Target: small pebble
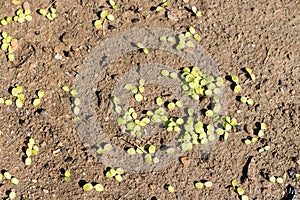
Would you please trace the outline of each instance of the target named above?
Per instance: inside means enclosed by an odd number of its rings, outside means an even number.
[[[45,169],[49,169],[50,167],[51,166],[47,163],[43,166]]]
[[[140,19],[138,18],[134,18],[130,21],[133,23],[136,23],[140,21]]]
[[[296,171],[292,169],[288,169],[290,170],[287,170],[287,172],[289,176],[292,180],[296,179]]]
[[[116,27],[112,25],[108,25],[108,30],[112,30],[116,28]]]
[[[66,158],[65,161],[66,162],[70,162],[74,159],[70,156]]]
[[[40,35],[41,32],[39,31],[35,31],[35,35]]]

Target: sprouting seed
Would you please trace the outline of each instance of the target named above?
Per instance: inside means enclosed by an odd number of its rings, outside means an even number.
[[[167,152],[168,155],[173,154],[175,150],[173,149],[175,148],[168,148],[166,152]]]
[[[104,188],[102,184],[96,184],[94,187],[95,190],[99,192],[105,191],[104,190]]]
[[[253,100],[249,98],[248,100],[247,98],[247,103],[250,107],[251,106],[254,104]]]
[[[74,104],[75,106],[79,106],[81,102],[79,98],[75,98],[74,100]]]
[[[99,20],[95,20],[94,25],[97,29],[101,27],[102,25],[102,20],[101,19]]]
[[[83,187],[84,192],[85,191],[89,191],[93,189],[94,188],[92,184],[90,183],[86,183]]]
[[[34,99],[33,104],[36,108],[38,105],[40,105],[41,101],[40,99]]]
[[[73,96],[73,97],[77,95],[78,94],[76,90],[74,90],[74,89],[70,91],[71,96]]]
[[[169,76],[169,71],[165,70],[162,70],[161,73],[163,76]]]
[[[143,48],[143,53],[147,55],[148,53],[149,55],[149,49],[147,48]]]
[[[63,87],[62,85],[62,90],[66,92],[69,92],[70,90],[68,86],[64,85]]]
[[[213,115],[213,111],[211,110],[207,110],[205,113],[206,116],[208,117],[212,117]]]
[[[11,179],[11,183],[16,184],[14,185],[18,185],[20,181],[16,178],[14,177],[12,178]]]
[[[122,177],[122,176],[118,174],[116,175],[115,176],[115,180],[118,180],[116,181],[121,182],[123,178]]]
[[[234,92],[237,93],[239,93],[241,90],[242,89],[240,85],[236,85],[234,88]]]
[[[167,187],[167,190],[172,193],[176,192],[175,191],[174,187],[170,185]]]
[[[263,130],[267,129],[267,125],[265,123],[261,123],[260,125],[262,130]]]
[[[80,111],[80,108],[76,106],[73,108],[73,112],[75,115],[79,115]]]
[[[189,27],[189,32],[194,35],[195,33],[196,35],[196,31],[194,27]]]
[[[263,137],[265,135],[263,130],[259,130],[258,132],[258,136],[261,137]]]
[[[13,191],[10,191],[8,197],[10,198],[8,199],[12,199],[11,200],[16,198],[16,194],[15,191],[11,190]]]
[[[240,187],[239,186],[236,190],[239,195],[243,195],[244,193],[244,189]]]
[[[3,176],[7,179],[10,180],[12,177],[12,175],[8,172],[4,172]]]
[[[195,48],[195,44],[191,41],[187,41],[186,46],[190,48]]]
[[[236,75],[232,75],[234,76],[231,76],[232,81],[237,84],[239,79],[238,78]]]
[[[170,103],[169,102],[167,106],[169,110],[173,110],[175,107],[175,103],[171,102]]]
[[[198,34],[196,34],[195,33],[194,38],[196,41],[200,41],[201,40],[201,36]]]
[[[166,36],[162,36],[158,39],[161,41],[166,41],[167,39],[167,37]]]
[[[39,90],[37,94],[39,98],[43,98],[44,96],[44,91],[43,90]]]
[[[241,198],[241,200],[249,200],[249,199],[247,195],[242,195]]]
[[[103,148],[105,151],[110,151],[112,149],[112,145],[110,144],[105,144]]]
[[[172,72],[171,71],[170,76],[172,79],[176,79],[178,76],[176,72]]]
[[[107,18],[109,21],[114,21],[114,16],[110,14],[109,15],[108,13]]]
[[[195,187],[199,189],[203,188],[204,184],[203,186],[203,183],[199,182],[196,182],[195,185]]]
[[[269,179],[270,182],[275,183],[276,182],[276,178],[273,176],[272,175]]]
[[[167,41],[172,43],[176,40],[172,37],[169,37],[168,36]]]
[[[279,177],[277,179],[276,177],[276,182],[280,184],[282,184],[284,182],[283,178]]]
[[[148,150],[150,154],[154,154],[156,150],[156,147],[154,145],[150,145]]]
[[[30,164],[31,166],[31,162],[32,162],[30,157],[27,157],[25,160],[25,165],[29,166]]]
[[[139,102],[141,102],[143,100],[143,96],[139,93],[138,93],[134,95],[135,100]]]
[[[135,155],[136,153],[135,149],[133,148],[129,148],[127,151],[128,154],[131,155]]]
[[[153,163],[155,163],[155,164],[159,163],[159,158],[155,157],[153,159]]]

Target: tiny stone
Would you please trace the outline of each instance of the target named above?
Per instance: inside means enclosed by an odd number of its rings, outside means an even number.
[[[50,167],[51,166],[47,163],[43,166],[45,169],[49,169]]]
[[[189,158],[187,157],[180,157],[180,162],[185,166],[189,164],[190,162]]]
[[[66,158],[65,161],[66,162],[70,162],[74,159],[70,156]]]
[[[108,30],[112,30],[116,28],[116,27],[112,25],[108,25]]]
[[[137,18],[133,18],[131,21],[132,23],[136,23],[140,21],[141,20]]]
[[[39,31],[35,31],[35,35],[40,35],[41,32]]]

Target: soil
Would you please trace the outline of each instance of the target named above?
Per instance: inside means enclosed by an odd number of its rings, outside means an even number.
[[[7,179],[0,180],[0,197],[5,199],[9,190],[14,189],[17,195],[16,199],[211,199],[239,199],[237,193],[229,191],[231,180],[236,179],[250,199],[284,199],[288,184],[299,188],[299,180],[290,179],[286,170],[293,169],[300,174],[300,119],[300,48],[300,1],[216,1],[199,1],[193,0],[175,1],[171,0],[167,10],[157,13],[153,10],[161,1],[117,0],[118,9],[114,10],[103,0],[97,1],[93,0],[39,1],[28,0],[34,20],[20,24],[14,22],[6,26],[1,26],[0,31],[6,31],[18,40],[19,47],[15,52],[15,61],[9,62],[4,52],[0,53],[0,97],[11,99],[10,89],[18,85],[23,85],[26,99],[23,107],[0,105],[0,170],[8,171],[20,180],[19,185],[13,185]],[[197,147],[162,170],[144,173],[125,173],[122,183],[104,176],[107,167],[96,158],[88,153],[75,128],[71,108],[70,96],[60,88],[64,85],[72,86],[80,70],[83,61],[89,53],[105,40],[119,33],[134,28],[147,26],[168,28],[181,32],[192,26],[198,30],[202,38],[199,43],[211,56],[222,78],[229,74],[238,75],[243,89],[240,94],[234,93],[230,87],[231,81],[225,81],[226,101],[226,115],[237,118],[241,129],[230,133],[228,140],[222,141],[203,149]],[[114,86],[113,74],[117,81],[127,68],[146,61],[146,55],[137,51],[116,60],[114,71],[103,75],[97,88],[103,98],[109,100]],[[28,137],[34,138],[41,151],[32,157],[32,164],[26,167],[23,161],[25,143]],[[257,122],[264,122],[268,126],[264,136],[256,144],[246,145],[242,140],[252,135]],[[92,22],[100,17],[96,14],[105,8],[115,16],[115,21],[106,21],[104,28],[96,29]],[[9,1],[1,3],[0,17],[13,16],[17,9],[22,8],[22,3],[16,6]],[[170,58],[166,60],[159,54],[154,54],[149,60],[163,61],[166,65],[178,70],[185,61]],[[47,8],[53,6],[57,11],[57,18],[51,22],[36,12],[39,8]],[[82,181],[101,183],[106,189],[102,192],[82,190]],[[99,120],[107,114],[110,104],[105,100],[97,109]],[[114,143],[118,143],[116,125],[107,124],[106,129]],[[45,94],[39,107],[33,107],[31,100],[37,97],[36,91],[44,89]],[[211,188],[195,189],[194,181],[207,180],[214,182]],[[254,105],[250,107],[236,100],[239,95],[252,97]],[[251,68],[256,76],[256,81],[249,81],[242,69],[246,67]],[[199,18],[194,17],[188,8],[195,6],[204,14]],[[271,176],[283,177],[284,184],[272,183],[267,179]],[[71,170],[71,181],[67,182],[61,172],[66,169]],[[174,186],[176,191],[172,194],[165,189],[165,184]],[[260,153],[257,149],[269,144],[270,150]],[[152,95],[159,93],[162,88],[158,88]],[[150,140],[160,140],[157,135]],[[104,81],[106,85],[99,84]]]

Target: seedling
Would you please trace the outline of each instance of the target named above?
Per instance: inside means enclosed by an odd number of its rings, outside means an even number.
[[[255,137],[251,137],[249,138],[244,140],[244,143],[248,145],[251,144],[256,143],[258,140],[259,139]]]
[[[15,177],[10,174],[10,173],[6,171],[2,174],[4,175],[0,174],[0,180],[2,180],[2,176],[3,177],[8,180],[10,180],[12,184],[17,185],[18,185],[20,181]]]
[[[248,200],[248,196],[244,194],[245,192],[243,188],[242,187],[238,187],[237,184],[237,183],[236,179],[233,179],[231,183],[232,185],[229,187],[230,191],[235,192],[239,195],[240,199],[244,200]]]
[[[193,5],[191,9],[193,13],[196,17],[201,17],[202,15],[201,11],[198,11],[196,7],[194,6]]]
[[[138,48],[142,49],[143,53],[147,55],[148,53],[149,55],[149,49],[145,47],[144,46],[143,44],[139,42],[139,43],[136,44]]]
[[[245,104],[247,103],[249,106],[252,106],[254,103],[252,99],[244,96],[242,96],[241,98],[240,96],[240,101]]]
[[[248,68],[245,68],[246,72],[247,72],[251,79],[251,80],[255,81],[256,77],[255,76],[252,72],[252,69]]]
[[[48,10],[48,11],[45,9],[40,9],[38,10],[39,14],[40,14],[46,18],[51,21],[55,19],[57,17],[56,13],[56,9],[54,7],[50,7]]]
[[[272,183],[276,183],[276,182],[280,184],[283,184],[284,182],[283,178],[282,177],[278,177],[273,176],[269,177],[269,181]]]
[[[11,36],[6,32],[2,32],[1,34],[2,38],[3,38],[1,42],[2,42],[1,47],[2,50],[7,53],[7,57],[10,62],[14,61],[14,51],[17,50],[18,46],[18,41]]]
[[[30,138],[28,141],[27,145],[27,149],[25,151],[27,157],[25,159],[25,165],[31,165],[31,161],[32,162],[30,157],[32,156],[30,155],[37,155],[39,150],[38,146],[34,144],[36,143],[35,142],[33,138]]]
[[[121,168],[117,168],[116,170],[112,168],[110,169],[107,171],[106,170],[105,176],[108,178],[115,178],[116,181],[121,182],[122,180],[122,175],[124,174],[124,170]]]
[[[70,170],[66,170],[64,173],[65,179],[65,181],[69,182],[71,179],[70,180],[71,175]]]
[[[108,3],[111,5],[112,9],[117,9],[120,7],[118,6],[117,6],[115,2],[113,0],[109,0]]]
[[[175,191],[174,187],[170,185],[165,185],[165,187],[170,193],[174,193]]]
[[[99,20],[95,20],[94,25],[98,30],[102,25],[105,19],[109,20],[110,21],[114,21],[114,17],[111,13],[110,15],[107,10],[103,10],[103,12],[102,10],[100,14],[100,18]],[[115,4],[114,6],[116,6]]]
[[[270,146],[268,145],[265,146],[258,149],[258,152],[261,153],[265,151],[268,151],[270,148]]]
[[[89,191],[93,189],[94,188],[92,184],[90,183],[86,183],[83,187],[84,192],[85,191]]]
[[[156,7],[156,12],[160,12],[164,10],[169,4],[169,2],[165,1],[167,2],[164,2],[160,4],[158,4],[160,5]]]

